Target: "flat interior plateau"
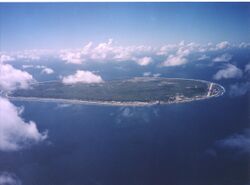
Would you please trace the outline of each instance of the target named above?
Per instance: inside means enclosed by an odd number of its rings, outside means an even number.
[[[25,90],[17,90],[10,95],[13,97],[30,97],[43,98],[66,99],[78,100],[87,101],[106,101],[129,102],[137,101],[140,102],[145,102],[162,101],[166,102],[175,100],[177,98],[181,98],[190,99],[196,97],[196,98],[215,95],[212,93],[208,91],[210,91],[217,88],[219,91],[218,86],[214,85],[211,90],[211,83],[197,80],[181,79],[156,78],[146,77],[138,77],[131,79],[127,80],[107,81],[109,82],[86,84],[80,83],[68,85],[61,82],[50,82],[33,84],[31,89]]]

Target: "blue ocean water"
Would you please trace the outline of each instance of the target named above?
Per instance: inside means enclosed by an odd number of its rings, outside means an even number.
[[[10,171],[17,175],[24,185],[128,185],[245,185],[249,183],[249,155],[232,149],[224,149],[218,146],[217,142],[249,128],[249,95],[230,97],[228,90],[224,96],[215,98],[187,103],[167,105],[161,105],[141,107],[125,107],[93,105],[77,105],[50,103],[13,101],[16,106],[24,106],[25,110],[22,115],[25,121],[34,120],[40,131],[48,131],[48,139],[43,142],[16,152],[0,152],[0,171]],[[206,62],[197,64],[195,68],[190,65],[183,67],[166,69],[154,67],[142,69],[131,64],[124,64],[123,70],[115,70],[115,65],[93,66],[82,66],[82,69],[99,70],[105,80],[123,78],[128,78],[139,75],[148,70],[161,73],[165,77],[172,77],[195,78],[213,81],[211,76],[219,69],[215,66],[208,67]],[[61,70],[62,74],[67,74],[74,69],[73,65],[63,69],[55,62],[52,67]],[[31,71],[36,78],[41,81],[55,78],[57,74],[53,76],[39,76],[35,71]],[[220,82],[227,90],[234,80],[226,80]]]
[[[39,130],[49,130],[49,137],[46,142],[14,153],[1,153],[1,161],[0,170],[8,170],[13,172],[22,179],[23,184],[31,185],[58,184],[119,184],[123,185],[132,184],[163,184],[189,185],[196,184],[210,185],[215,184],[229,185],[238,184],[245,184],[248,180],[248,169],[247,156],[241,155],[236,157],[230,153],[218,150],[215,145],[216,141],[224,138],[236,132],[248,127],[247,96],[228,101],[228,97],[219,97],[219,98],[183,104],[146,107],[122,107],[79,105],[68,105],[52,103],[24,102],[15,102],[16,105],[25,105],[24,117],[28,120],[34,120],[38,125]]]

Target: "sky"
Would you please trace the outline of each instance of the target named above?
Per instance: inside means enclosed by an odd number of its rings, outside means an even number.
[[[77,48],[81,47],[90,41],[97,43],[113,38],[114,42],[123,45],[144,45],[159,46],[164,44],[175,43],[182,41],[202,43],[228,41],[233,43],[250,42],[250,3],[21,3],[0,3],[0,51],[11,51],[35,49],[50,49]]]

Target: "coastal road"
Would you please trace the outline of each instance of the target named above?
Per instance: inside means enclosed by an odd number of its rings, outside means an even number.
[[[208,98],[211,94],[211,92],[213,84],[214,83],[210,83],[209,88],[207,95]]]

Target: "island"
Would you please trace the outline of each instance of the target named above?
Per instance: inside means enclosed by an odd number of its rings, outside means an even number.
[[[135,78],[123,80],[116,80],[99,83],[85,83],[65,84],[60,81],[55,81],[35,83],[28,89],[20,89],[12,92],[7,96],[11,99],[17,100],[40,101],[47,101],[84,104],[102,104],[113,105],[130,106],[128,105],[136,106],[149,105],[178,103],[187,102],[221,96],[226,90],[220,85],[215,83],[201,80],[174,78],[146,77],[135,77]]]

